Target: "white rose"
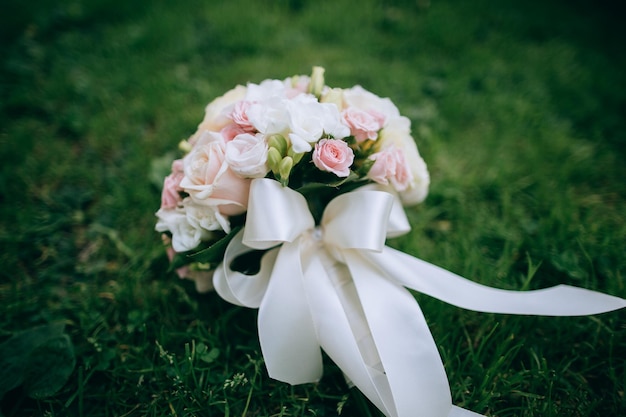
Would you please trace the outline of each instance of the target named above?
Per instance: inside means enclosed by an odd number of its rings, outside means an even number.
[[[286,97],[287,87],[287,82],[271,79],[262,81],[260,84],[249,83],[247,87],[247,91],[245,99],[252,102],[259,101],[263,101],[272,98],[282,98]]]
[[[312,148],[311,144],[316,142],[320,139],[324,132],[323,127],[323,114],[318,102],[313,96],[307,95],[300,95],[287,103],[289,115],[289,127],[291,132],[289,135],[294,152],[309,152]]]
[[[265,135],[276,134],[282,134],[286,132],[289,126],[289,113],[286,106],[287,100],[283,98],[273,97],[268,99],[251,103],[247,111],[248,120],[257,131]]]
[[[195,228],[204,231],[214,231],[223,230],[228,233],[230,230],[230,224],[226,217],[220,213],[218,207],[216,206],[199,205],[188,197],[183,200],[183,204],[188,223]]]
[[[381,130],[377,145],[378,149],[384,149],[393,145],[401,149],[410,167],[412,178],[406,190],[399,193],[402,201],[404,205],[413,205],[421,202],[427,197],[430,181],[430,176],[426,164],[420,155],[416,144],[410,133],[410,120],[402,116],[398,116],[389,120],[388,125]]]
[[[331,136],[335,139],[342,139],[350,135],[350,128],[345,124],[337,105],[333,103],[321,103],[320,105],[324,112],[325,118],[324,116],[323,127],[324,133]]]
[[[418,155],[411,160],[409,162],[413,176],[413,180],[409,186],[405,191],[400,192],[400,197],[404,205],[408,206],[418,204],[425,200],[428,194],[430,179],[429,173],[425,161]]]
[[[293,150],[298,153],[312,151],[312,145],[318,141],[325,134],[331,135],[336,139],[340,139],[349,135],[349,128],[342,123],[338,107],[331,103],[320,103],[313,96],[304,94],[296,97],[287,104],[290,116],[289,125],[291,132],[289,136],[292,143]]]
[[[262,136],[245,133],[238,135],[231,141],[226,144],[225,158],[232,171],[241,176],[247,178],[262,178],[268,173],[269,169],[267,163],[268,146]]]
[[[186,210],[182,208],[177,208],[172,210],[160,209],[156,214],[158,220],[155,229],[160,232],[165,232],[169,231],[172,235],[172,248],[177,252],[184,252],[195,249],[199,245],[203,239],[207,239],[210,235],[210,232],[194,225],[190,223],[186,214]]]

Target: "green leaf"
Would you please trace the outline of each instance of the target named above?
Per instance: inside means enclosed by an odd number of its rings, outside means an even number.
[[[304,195],[312,192],[317,190],[330,189],[338,189],[346,184],[355,182],[354,187],[350,187],[350,190],[357,187],[362,185],[368,181],[360,178],[359,175],[352,171],[351,170],[349,175],[336,181],[322,182],[309,182],[298,188],[295,190]]]
[[[229,217],[231,228],[230,233],[226,234],[222,231],[213,232],[213,239],[203,242],[196,248],[191,251],[176,253],[170,263],[168,272],[171,272],[186,265],[196,262],[211,264],[210,266],[214,266],[221,262],[228,244],[237,233],[245,226],[246,213]]]
[[[73,371],[76,361],[72,344],[70,338],[65,334],[60,337],[50,340],[45,344],[38,347],[31,352],[30,359],[23,371],[24,377],[23,383],[25,391],[31,398],[38,399],[42,399],[52,396],[62,388]]]
[[[23,366],[17,362],[11,363],[11,361],[7,361],[3,359],[1,362],[2,369],[0,369],[0,399],[3,398],[6,393],[17,387],[21,385],[23,381],[23,376],[22,372]]]
[[[224,254],[228,245],[232,239],[242,228],[242,226],[237,226],[232,229],[231,232],[210,246],[197,252],[186,255],[187,261],[186,263],[196,262],[212,264],[218,264],[223,260]]]
[[[9,391],[21,385],[23,381],[23,370],[28,362],[29,356],[31,351],[51,338],[57,337],[63,333],[64,324],[51,324],[53,325],[40,326],[15,334],[9,339],[0,345],[0,399]]]
[[[348,176],[337,181],[329,183],[328,185],[332,187],[339,187],[347,183],[356,181],[360,179],[359,175],[354,172],[355,171],[350,171]]]
[[[75,365],[75,359],[70,339],[64,332],[64,323],[54,323],[47,325],[40,326],[17,333],[0,345],[0,398],[13,389],[23,384],[35,389],[27,389],[27,393],[35,398],[42,398],[53,394],[65,384]],[[51,376],[56,380],[52,385],[46,378],[42,383],[49,386],[44,390],[38,381],[38,377]],[[40,373],[33,372],[33,367],[41,363],[46,364]]]

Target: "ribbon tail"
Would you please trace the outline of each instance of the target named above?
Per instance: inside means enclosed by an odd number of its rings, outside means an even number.
[[[318,381],[322,374],[322,356],[304,288],[300,252],[300,240],[293,243],[284,243],[279,251],[267,289],[259,307],[258,324],[259,338],[264,359],[270,377],[293,385]]]
[[[352,276],[376,349],[380,356],[386,377],[392,393],[392,400],[399,417],[413,417],[419,409],[419,415],[425,417],[437,417],[448,416],[452,408],[451,397],[446,374],[438,351],[420,308],[410,292],[398,284],[386,279],[372,267],[356,251],[346,250],[343,253]]]
[[[349,271],[345,265],[336,262],[322,248],[311,260],[305,274],[305,284],[318,334],[320,344],[326,353],[343,372],[347,379],[353,384],[377,407],[388,417],[398,417],[390,388],[373,341]]]
[[[449,415],[447,416],[450,417],[485,417],[485,416],[463,408],[456,406],[453,405]]]
[[[507,314],[557,316],[577,316],[598,314],[626,307],[626,300],[613,296],[572,286],[562,285],[544,289],[527,291],[513,291],[494,288],[476,283],[444,269],[386,246],[381,253],[369,253],[367,260],[388,277],[401,285],[458,307],[479,312]]]

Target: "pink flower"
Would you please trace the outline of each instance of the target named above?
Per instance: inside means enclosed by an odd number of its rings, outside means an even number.
[[[342,117],[344,121],[350,129],[351,133],[355,138],[358,143],[362,142],[368,139],[373,140],[377,139],[378,135],[378,131],[382,128],[385,119],[383,115],[374,111],[367,111],[361,110],[355,107],[349,107],[342,112]]]
[[[225,142],[229,142],[235,138],[237,136],[241,134],[248,133],[241,126],[235,123],[231,123],[222,128],[220,132]]]
[[[396,191],[405,191],[410,184],[413,178],[412,172],[407,160],[401,149],[392,146],[370,156],[374,163],[366,176],[379,184],[388,185],[390,182]]]
[[[312,155],[312,159],[316,167],[323,171],[331,172],[340,177],[347,177],[351,173],[349,169],[353,162],[354,158],[354,154],[351,148],[343,140],[327,139],[323,139],[316,143],[315,148]]]
[[[174,161],[172,165],[172,173],[165,178],[161,198],[161,208],[166,209],[174,209],[182,200],[180,192],[184,190],[180,187],[180,183],[184,176],[182,160],[179,159]]]
[[[175,173],[183,173],[184,171],[184,163],[182,159],[176,159],[178,160],[174,160],[172,164],[172,172]]]
[[[242,178],[235,174],[229,167],[225,158],[225,144],[221,135],[209,132],[201,137],[190,153],[184,158],[185,175],[180,185],[190,196],[195,203],[201,206],[218,206],[220,213],[227,216],[240,214],[246,211],[247,207],[249,189],[251,180]]]
[[[247,112],[251,104],[249,101],[242,100],[237,102],[234,106],[232,111],[230,114],[230,118],[245,132],[253,132],[255,129],[251,122],[249,121],[248,117]]]

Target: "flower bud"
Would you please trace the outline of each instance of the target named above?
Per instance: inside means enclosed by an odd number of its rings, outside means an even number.
[[[287,154],[287,150],[288,146],[287,141],[284,136],[278,134],[274,134],[269,136],[267,143],[269,148],[273,148],[277,150],[281,156],[281,157]]]
[[[336,105],[340,111],[343,109],[343,91],[338,88],[333,88],[327,90],[320,98],[320,103],[331,103]]]
[[[293,159],[293,163],[294,165],[298,163],[302,158],[304,155],[304,153],[297,153],[292,149],[294,148],[290,147],[287,153],[287,156],[291,157]]]
[[[308,92],[318,97],[320,96],[325,83],[324,76],[325,69],[322,67],[314,66],[312,72],[311,78],[308,90]]]
[[[286,158],[283,158],[279,165],[278,170],[280,176],[282,181],[286,184],[290,174],[290,172],[294,164],[294,162],[292,158],[288,156],[284,157]]]
[[[267,160],[267,164],[271,171],[275,173],[279,171],[279,166],[282,161],[283,156],[280,153],[276,148],[272,147],[271,146],[268,150]]]
[[[181,142],[179,142],[178,148],[182,151],[186,153],[190,152],[192,150],[193,146],[186,140],[181,140]]]

